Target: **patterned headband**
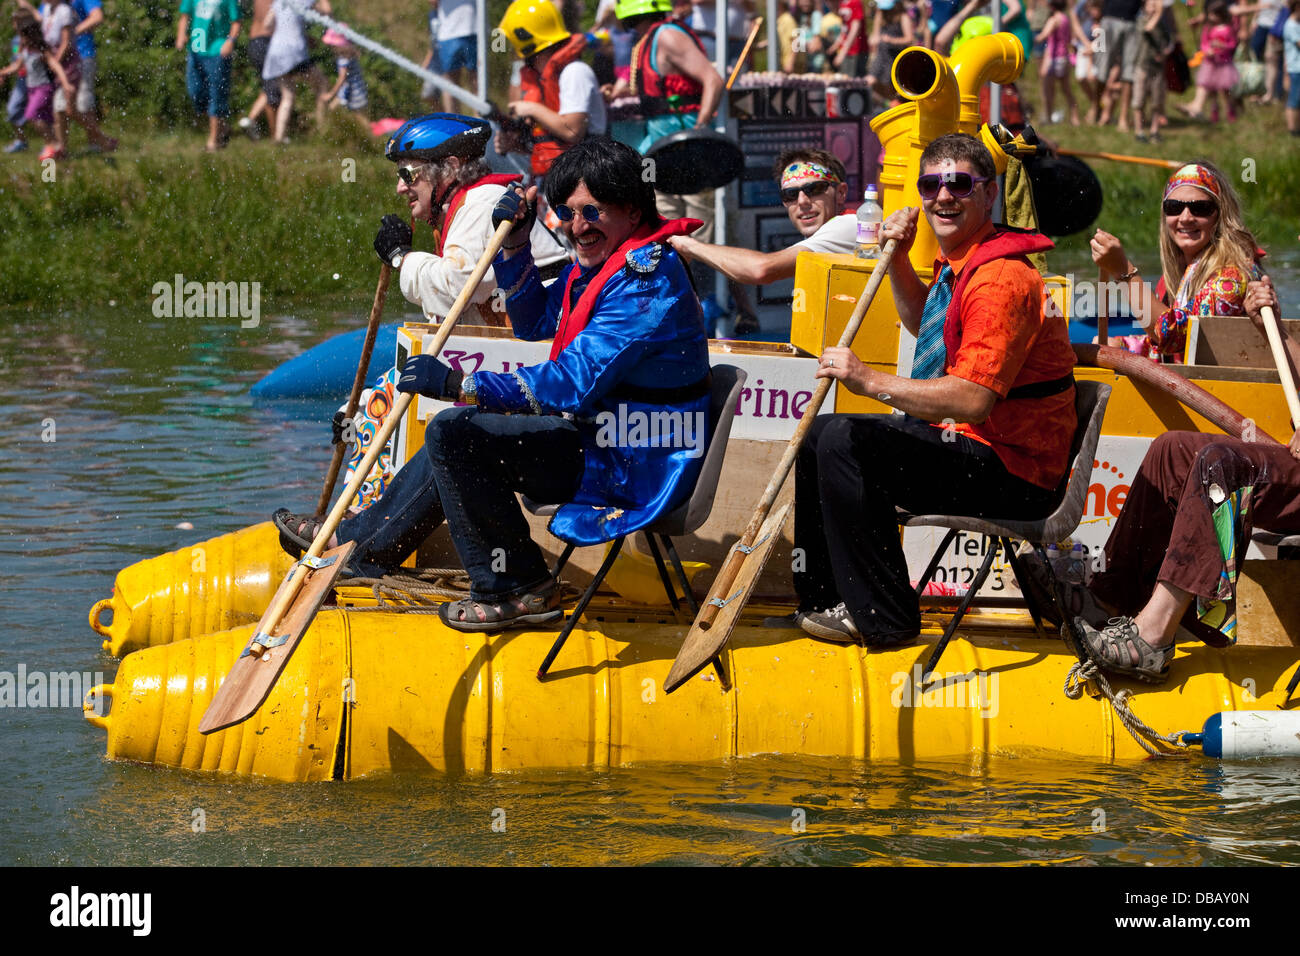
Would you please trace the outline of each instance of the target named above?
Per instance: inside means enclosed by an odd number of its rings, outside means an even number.
[[[1217,199],[1221,198],[1219,185],[1213,175],[1206,167],[1195,164],[1188,164],[1177,170],[1169,179],[1162,198],[1167,198],[1173,190],[1181,186],[1192,186],[1200,189],[1208,193]]]
[[[826,180],[839,184],[841,179],[824,166],[818,163],[809,161],[797,161],[787,166],[782,174],[780,188],[785,189],[796,183],[800,183],[810,180]]]

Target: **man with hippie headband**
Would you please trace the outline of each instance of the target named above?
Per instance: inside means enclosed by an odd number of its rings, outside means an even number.
[[[1027,519],[1043,517],[1055,507],[1076,423],[1073,377],[1074,355],[1062,316],[1044,314],[1043,280],[1025,256],[1053,247],[1042,235],[994,225],[991,215],[998,188],[993,160],[984,145],[966,134],[949,134],[932,141],[921,155],[918,188],[925,216],[939,243],[933,282],[927,289],[907,256],[917,233],[918,209],[904,207],[882,222],[881,242],[898,241],[887,270],[900,321],[917,338],[910,379],[871,369],[848,348],[827,348],[816,377],[832,377],[854,393],[873,397],[905,414],[818,415],[801,448],[796,469],[796,547],[805,549],[806,567],[794,577],[801,604],[795,618],[807,633],[831,642],[886,646],[910,643],[920,632],[920,611],[898,535],[896,506],[911,512]]]
[[[786,249],[767,253],[749,249],[704,243],[692,236],[673,237],[669,243],[686,258],[703,262],[738,282],[759,285],[794,276],[798,254],[804,251],[852,255],[856,247],[856,215],[844,211],[848,189],[846,172],[842,163],[828,152],[818,149],[798,148],[782,152],[772,171],[779,185],[781,200],[792,224],[804,238]]]

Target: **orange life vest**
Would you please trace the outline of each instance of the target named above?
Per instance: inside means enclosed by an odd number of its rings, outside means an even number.
[[[564,68],[579,58],[586,47],[586,37],[582,34],[573,34],[552,55],[541,72],[526,63],[522,68],[520,84],[524,100],[540,103],[558,114],[560,105],[560,75]],[[555,159],[569,147],[540,126],[534,126],[534,144],[531,156],[531,171],[539,176],[545,175]]]

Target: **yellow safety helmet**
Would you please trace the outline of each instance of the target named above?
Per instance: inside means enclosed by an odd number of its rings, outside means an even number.
[[[510,41],[520,57],[525,59],[569,38],[570,34],[563,24],[558,8],[549,0],[514,0],[507,9],[500,24],[500,28]]]

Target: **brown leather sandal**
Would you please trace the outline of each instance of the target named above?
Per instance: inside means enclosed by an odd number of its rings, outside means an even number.
[[[449,627],[460,632],[486,632],[533,625],[550,624],[563,617],[563,609],[560,605],[560,588],[553,583],[540,591],[519,595],[495,602],[478,601],[470,598],[444,603],[439,610],[439,618]]]
[[[1154,685],[1167,680],[1174,651],[1173,643],[1164,648],[1154,648],[1140,637],[1138,629],[1131,617],[1114,617],[1104,628],[1096,629],[1082,617],[1076,617],[1074,623],[1079,639],[1098,666],[1112,673],[1131,676]],[[1138,659],[1134,663],[1134,651]]]

